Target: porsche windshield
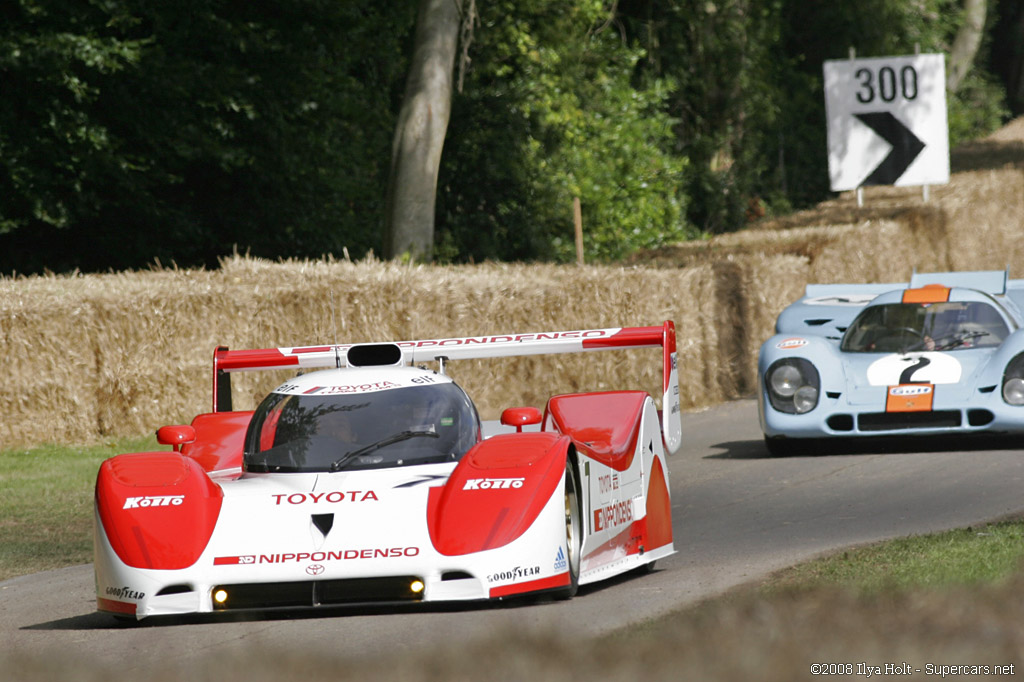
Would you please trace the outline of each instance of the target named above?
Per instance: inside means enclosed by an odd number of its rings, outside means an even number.
[[[998,346],[1009,333],[1006,323],[996,309],[988,303],[977,301],[968,302],[904,303],[882,304],[868,307],[854,321],[847,330],[841,343],[841,350],[851,352],[951,351]]]
[[[273,393],[257,408],[247,432],[243,464],[245,470],[252,472],[311,472],[382,468],[419,464],[457,461],[476,442],[479,432],[479,420],[475,409],[465,393],[455,383],[441,383],[365,393],[327,396]]]

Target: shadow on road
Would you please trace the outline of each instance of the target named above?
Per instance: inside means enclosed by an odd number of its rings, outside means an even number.
[[[129,618],[121,618],[99,612],[24,626],[22,630],[58,631],[63,630],[114,630],[138,628],[212,624],[219,625],[260,621],[269,622],[287,620],[308,620],[327,618],[423,613],[449,612],[493,608],[491,602],[464,602],[458,603],[403,605],[347,606],[336,605],[308,608],[285,608],[274,610],[237,611],[228,613],[209,613],[172,616],[153,616],[140,621]]]
[[[995,450],[1024,450],[1024,436],[991,436],[987,435],[957,436],[940,436],[894,437],[875,437],[836,439],[810,439],[803,442],[795,441],[789,456],[776,457],[770,454],[762,440],[742,440],[717,443],[710,446],[713,452],[703,458],[708,459],[742,460],[831,456],[845,455],[910,454],[963,451],[968,452]]]

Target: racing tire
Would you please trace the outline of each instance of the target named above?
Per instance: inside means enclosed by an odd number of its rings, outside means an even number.
[[[572,465],[567,461],[565,475],[565,486],[564,491],[566,539],[565,551],[570,579],[570,584],[557,595],[561,599],[570,599],[576,595],[579,586],[580,558],[582,543],[582,515],[580,509],[577,480]]]
[[[656,561],[651,561],[635,569],[635,573],[638,575],[647,575],[651,574],[655,571],[656,567]]]
[[[766,436],[763,441],[770,456],[774,458],[797,456],[815,456],[823,453],[825,449],[824,443],[819,439],[770,438]]]
[[[764,443],[769,455],[774,458],[790,456],[791,452],[791,444],[786,439],[774,438],[770,438],[766,436],[764,439]]]

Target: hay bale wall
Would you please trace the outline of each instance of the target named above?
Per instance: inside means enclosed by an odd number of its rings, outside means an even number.
[[[8,380],[0,389],[0,447],[18,447],[46,441],[83,442],[149,432],[162,424],[185,422],[210,407],[212,351],[219,344],[240,348],[409,339],[656,324],[671,318],[696,332],[700,342],[689,344],[687,368],[708,365],[716,331],[714,302],[697,298],[715,295],[714,287],[686,284],[701,273],[629,268],[486,265],[471,267],[423,267],[374,262],[312,262],[276,263],[233,257],[217,271],[179,270],[69,277],[54,276],[0,281],[0,341]],[[494,419],[503,407],[522,404],[542,406],[551,391],[597,390],[624,387],[660,392],[660,355],[654,350],[453,363],[449,371],[477,400],[485,417]],[[279,373],[247,373],[234,376],[236,407],[245,409],[288,375]],[[702,390],[689,387],[686,399],[692,404],[706,400]]]
[[[919,188],[869,188],[862,208],[849,193],[809,211],[704,242],[683,244],[640,257],[628,266],[573,266],[497,264],[457,267],[412,266],[377,262],[316,261],[276,263],[237,257],[225,260],[217,271],[158,269],[149,272],[0,279],[0,347],[6,381],[0,386],[0,448],[23,447],[45,442],[83,443],[150,432],[162,424],[185,422],[210,407],[212,351],[219,344],[242,348],[429,338],[657,324],[671,318],[677,324],[682,402],[686,410],[754,394],[757,347],[772,333],[776,315],[811,282],[906,282],[914,268],[920,271],[999,269],[1010,266],[1011,276],[1024,278],[1024,135],[1004,133],[959,151],[950,185],[932,189],[932,200],[923,203]],[[454,363],[449,372],[474,396],[485,418],[495,418],[504,406],[543,405],[550,393],[635,387],[659,394],[660,358],[655,350]],[[235,376],[236,409],[247,409],[288,374],[248,373]]]

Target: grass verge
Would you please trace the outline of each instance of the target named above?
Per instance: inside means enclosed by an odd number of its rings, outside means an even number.
[[[679,679],[732,680],[740,679],[783,680],[901,675],[929,679],[1000,679],[1023,672],[1024,638],[1020,624],[1024,615],[1024,521],[1014,520],[883,542],[844,551],[783,570],[758,583],[741,587],[691,608],[608,636],[596,649],[602,651],[632,651],[633,655],[658,659],[658,652],[677,648],[670,658]]]
[[[0,452],[0,522],[0,581],[20,575],[92,562],[92,539],[93,489],[97,471],[103,460],[119,453],[160,449],[167,449],[157,445],[154,437],[121,440],[100,445],[77,447],[50,445],[24,450],[8,450]]]
[[[904,538],[846,551],[785,570],[766,581],[760,589],[766,596],[811,590],[824,587],[842,587],[863,595],[868,595],[912,589],[933,588],[937,589],[1004,582],[1019,571],[1024,563],[1024,523],[1016,520],[922,536]]]

